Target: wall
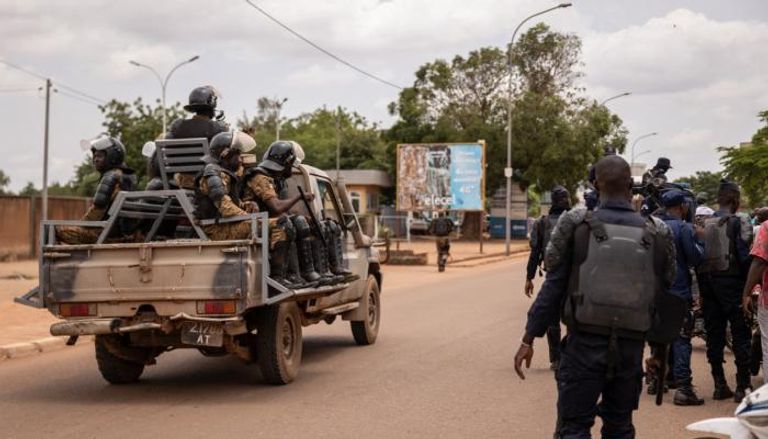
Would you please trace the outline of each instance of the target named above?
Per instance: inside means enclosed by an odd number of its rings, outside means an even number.
[[[42,202],[41,197],[0,196],[0,260],[34,257],[38,246],[39,225],[42,211]],[[48,219],[65,220],[77,220],[81,218],[92,201],[88,198],[72,197],[49,197],[48,210]]]

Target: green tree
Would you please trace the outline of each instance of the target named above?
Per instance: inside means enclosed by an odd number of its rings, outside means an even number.
[[[765,178],[768,171],[768,110],[759,113],[758,118],[764,125],[753,135],[751,144],[742,146],[724,147],[717,148],[722,154],[720,160],[724,167],[724,172],[727,176],[740,184],[746,199],[746,204],[752,207],[762,207],[768,202],[768,183]]]
[[[10,183],[10,177],[8,177],[1,169],[0,172],[0,195],[10,195],[11,193],[6,189]]]
[[[141,153],[144,143],[158,138],[162,133],[162,106],[156,102],[154,106],[143,103],[142,98],[138,98],[131,103],[112,100],[104,105],[99,107],[104,116],[103,126],[107,135],[119,138],[126,147],[126,164],[135,171],[138,179],[139,187],[143,187],[147,183],[146,168],[146,159]],[[89,156],[76,169],[74,178],[68,183],[72,193],[83,196],[90,196],[94,193],[99,177],[93,168]],[[185,116],[180,104],[176,103],[166,109],[168,120],[174,120]]]
[[[674,182],[689,184],[695,193],[706,192],[708,196],[708,202],[713,202],[719,188],[720,181],[723,177],[723,172],[702,171],[698,171],[693,175],[679,178]]]
[[[255,152],[259,157],[276,138],[277,125],[279,117],[281,123],[286,122],[280,117],[280,113],[284,100],[277,98],[271,99],[267,97],[260,97],[257,101],[256,115],[250,118],[245,110],[236,123],[238,128],[251,136],[257,141],[257,149]],[[281,130],[286,128],[281,124]],[[280,135],[284,138],[286,136]]]

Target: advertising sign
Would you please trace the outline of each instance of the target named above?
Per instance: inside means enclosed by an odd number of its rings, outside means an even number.
[[[485,162],[485,143],[440,144],[398,144],[397,169],[397,209],[403,211],[461,210],[474,211],[484,210]]]

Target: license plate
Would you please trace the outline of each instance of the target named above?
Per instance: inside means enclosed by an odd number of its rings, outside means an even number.
[[[190,345],[202,346],[221,347],[223,344],[223,328],[221,324],[209,322],[184,322],[181,328],[181,339],[182,343]]]

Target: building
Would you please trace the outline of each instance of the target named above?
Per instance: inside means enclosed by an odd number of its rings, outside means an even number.
[[[358,215],[375,214],[379,213],[379,206],[382,190],[393,186],[391,177],[386,172],[379,170],[340,170],[340,177],[344,180],[354,208]],[[325,172],[332,178],[336,177],[336,170],[326,170]]]

